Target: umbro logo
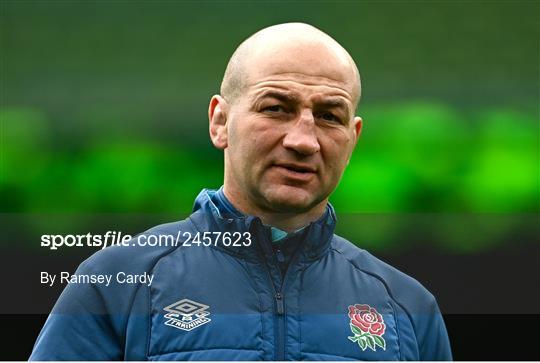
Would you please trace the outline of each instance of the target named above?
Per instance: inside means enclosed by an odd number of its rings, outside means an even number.
[[[190,331],[211,321],[212,320],[206,316],[210,315],[210,312],[206,311],[209,307],[209,306],[187,299],[183,299],[163,308],[167,312],[163,317],[168,320],[163,324],[186,331]]]

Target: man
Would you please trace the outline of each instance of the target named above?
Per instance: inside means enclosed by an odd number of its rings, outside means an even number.
[[[134,240],[150,240],[150,236],[182,236],[181,245],[112,247],[96,253],[79,267],[77,275],[114,275],[153,276],[152,283],[70,284],[62,294],[37,341],[31,359],[82,360],[151,360],[451,360],[449,344],[443,321],[433,296],[415,281],[333,233],[336,219],[328,198],[337,185],[349,160],[362,128],[362,120],[354,114],[360,95],[360,79],[356,65],[348,53],[332,38],[312,26],[294,23],[265,28],[244,41],[234,53],[227,67],[219,95],[212,97],[209,108],[210,134],[213,144],[224,151],[225,165],[224,185],[219,191],[203,190],[195,201],[194,213],[186,220],[152,228]]]

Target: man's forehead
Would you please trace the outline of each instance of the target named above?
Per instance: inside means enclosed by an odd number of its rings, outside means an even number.
[[[289,81],[314,86],[324,86],[344,90],[353,98],[358,87],[357,75],[349,59],[344,54],[321,42],[313,41],[293,44],[289,43],[277,44],[261,49],[254,49],[252,54],[246,59],[245,66],[246,85],[250,88],[254,86],[263,85],[267,83],[276,83]]]
[[[240,96],[245,95],[248,88],[259,83],[276,78],[295,75],[295,80],[303,77],[313,84],[326,85],[344,90],[350,97],[355,107],[360,99],[360,78],[358,70],[354,61],[347,51],[336,41],[327,34],[308,24],[296,23],[287,23],[268,27],[254,34],[243,42],[235,51],[228,64],[221,87],[222,95],[233,102]]]

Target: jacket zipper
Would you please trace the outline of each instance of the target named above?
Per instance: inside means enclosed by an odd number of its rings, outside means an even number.
[[[285,338],[286,333],[285,331],[286,327],[285,298],[282,292],[290,270],[290,267],[294,265],[303,247],[303,243],[295,252],[291,259],[283,277],[281,277],[281,271],[278,263],[272,263],[273,268],[277,269],[280,284],[277,287],[267,262],[265,263],[267,272],[274,291],[275,311],[276,312],[274,321],[277,327],[277,331],[276,335],[277,341],[277,348],[275,356],[276,361],[285,361]],[[278,250],[274,255],[276,261],[280,261],[284,257],[281,250]],[[271,243],[266,237],[266,236],[263,232],[262,237],[267,243]],[[266,261],[266,256],[263,256],[265,260]]]
[[[274,360],[279,361],[285,361],[285,306],[284,297],[282,293],[283,281],[279,268],[276,264],[272,263],[272,267],[265,261],[266,268],[274,293],[275,310],[274,319],[274,323],[276,328],[275,337],[276,351]],[[278,275],[280,275],[279,284],[276,283],[272,275],[271,268],[273,269],[277,268]]]
[[[285,299],[283,292],[287,278],[290,274],[290,269],[296,262],[303,246],[299,246],[292,257],[286,270],[284,275],[281,280],[281,283],[278,290],[274,285],[275,294],[276,310],[278,318],[278,348],[276,361],[285,361],[285,351],[286,329]],[[279,260],[283,257],[281,250],[276,250],[276,261],[283,262]],[[280,275],[281,277],[281,272],[279,264],[275,264]]]
[[[276,310],[278,315],[284,315],[284,305],[283,296],[280,291],[275,294],[276,306]]]
[[[265,247],[262,248],[261,254],[274,294],[274,303],[275,305],[274,310],[275,342],[276,348],[274,356],[274,360],[279,361],[285,361],[285,307],[284,298],[282,293],[283,281],[279,267],[280,266],[272,261],[272,264],[268,262],[266,250],[271,249],[270,245],[271,243],[267,238],[266,233],[259,233],[259,237],[264,241]],[[277,285],[272,273],[272,272],[276,273],[275,269],[277,269],[277,275],[280,277]]]
[[[285,361],[285,351],[286,329],[285,323],[286,323],[285,309],[285,305],[283,293],[282,293],[284,285],[285,277],[287,274],[287,270],[284,276],[281,277],[281,270],[280,263],[284,263],[285,259],[281,249],[276,249],[275,256],[278,263],[274,265],[278,268],[279,275],[281,278],[280,285],[275,294],[276,310],[278,317],[278,337],[277,356],[276,360],[281,361]]]
[[[286,336],[285,327],[285,319],[284,298],[280,290],[275,295],[276,306],[277,320],[277,342],[278,342],[276,358],[277,361],[285,361],[285,334]]]

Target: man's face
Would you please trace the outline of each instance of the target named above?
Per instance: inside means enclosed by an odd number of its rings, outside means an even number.
[[[305,49],[296,47],[263,52],[251,58],[245,91],[229,107],[227,114],[227,146],[225,150],[226,188],[244,196],[247,201],[262,210],[274,212],[306,212],[325,202],[338,183],[351,155],[361,128],[361,119],[354,116],[354,100],[357,83],[349,62],[336,56],[327,56],[329,49],[310,46]]]

